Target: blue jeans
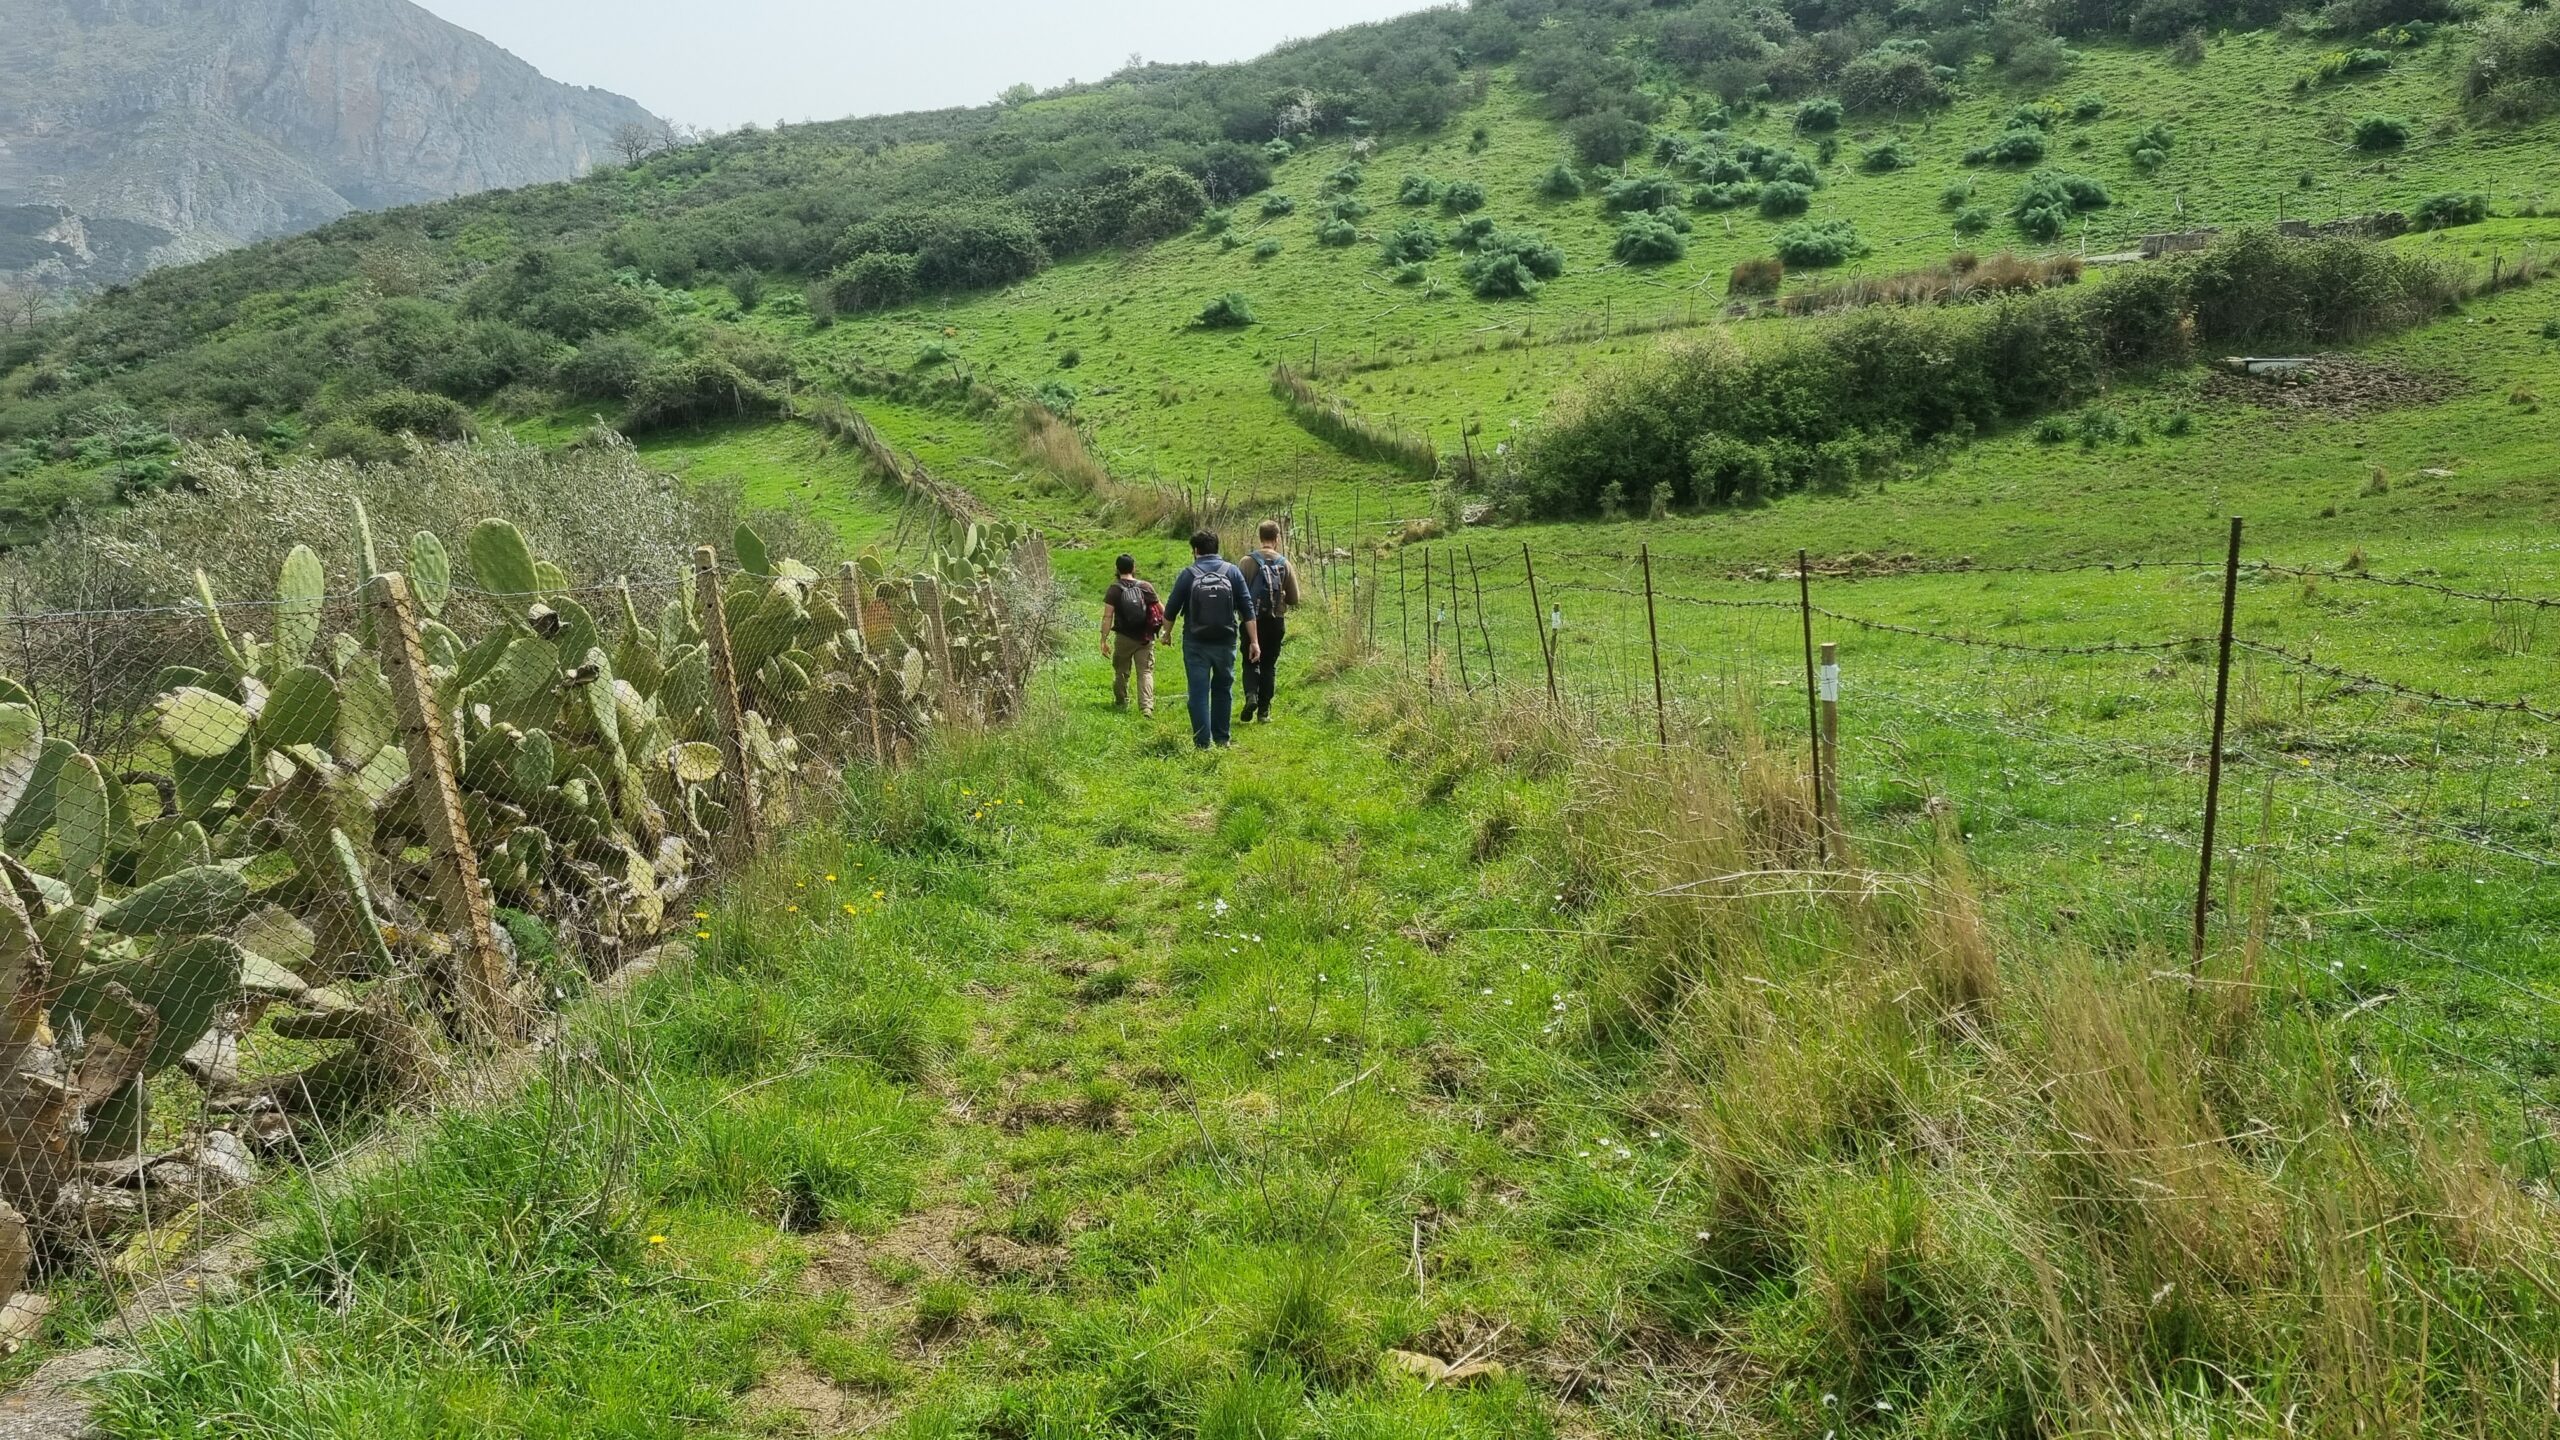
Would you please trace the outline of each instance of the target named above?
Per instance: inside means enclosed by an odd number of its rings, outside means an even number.
[[[1238,653],[1237,642],[1232,639],[1222,643],[1202,643],[1185,638],[1183,646],[1188,705],[1196,748],[1206,749],[1231,743],[1233,688]]]

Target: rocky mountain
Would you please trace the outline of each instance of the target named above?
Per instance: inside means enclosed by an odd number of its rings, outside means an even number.
[[[611,153],[618,130],[664,128],[635,102],[609,92],[560,84],[493,44],[402,0],[0,0],[0,277],[49,284],[112,284],[156,265],[197,259],[249,241],[311,228],[345,213],[578,176]]]

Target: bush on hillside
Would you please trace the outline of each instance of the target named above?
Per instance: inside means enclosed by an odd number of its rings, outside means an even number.
[[[1441,193],[1440,182],[1424,174],[1408,173],[1401,180],[1397,195],[1397,204],[1415,207],[1427,206],[1437,202]]]
[[[385,436],[411,434],[429,441],[456,441],[470,438],[475,428],[469,409],[447,396],[408,390],[390,390],[367,398],[356,407],[352,418],[370,430]]]
[[[2486,117],[2508,123],[2526,122],[2560,105],[2560,10],[2538,7],[2503,11],[2486,16],[2477,26],[2477,38],[2464,80],[2464,98]]]
[[[1579,117],[1567,126],[1567,137],[1577,157],[1586,165],[1615,168],[1646,149],[1651,141],[1651,127],[1621,109],[1609,109]]]
[[[1680,231],[1656,214],[1636,214],[1626,218],[1621,224],[1613,244],[1613,256],[1622,262],[1640,266],[1672,263],[1686,256],[1686,242]]]
[[[1976,182],[1968,178],[1952,182],[1942,189],[1938,202],[1941,208],[1952,211],[1961,208],[1971,202],[1976,190]]]
[[[1242,329],[1255,323],[1256,317],[1248,298],[1239,292],[1230,291],[1211,301],[1196,317],[1195,324],[1201,328],[1212,329]]]
[[[2433,230],[2481,222],[2487,218],[2488,208],[2487,197],[2482,194],[2440,193],[2429,197],[2419,203],[2412,215],[2413,222],[2420,230]]]
[[[1824,134],[1838,129],[1843,119],[1843,106],[1839,100],[1827,96],[1805,101],[1797,110],[1794,119],[1794,128],[1802,134]]]
[[[1867,150],[1860,158],[1860,168],[1869,173],[1884,173],[1907,168],[1912,159],[1898,142],[1889,142]]]
[[[1791,181],[1773,181],[1759,188],[1758,197],[1758,210],[1764,217],[1779,218],[1803,214],[1809,207],[1812,193],[1807,187]]]
[[[2094,91],[2087,91],[2074,98],[2071,109],[2072,118],[2081,123],[2092,122],[2104,116],[2110,105],[2104,94]]]
[[[2228,236],[2188,264],[2187,289],[2198,341],[2219,353],[2288,344],[2339,344],[2416,324],[2451,302],[2459,292],[2459,276],[2448,266],[2384,247],[2351,240],[2291,241],[2261,229]]]
[[[1710,211],[1728,210],[1755,203],[1759,197],[1761,186],[1748,181],[1705,185],[1692,192],[1691,204]]]
[[[1774,295],[1782,284],[1785,272],[1785,263],[1775,257],[1737,261],[1728,277],[1727,294],[1732,295]]]
[[[2020,105],[2014,108],[2004,124],[2004,130],[2033,130],[2050,133],[2062,122],[2062,112],[2058,106],[2044,101]]]
[[[1347,220],[1329,219],[1319,224],[1316,234],[1319,244],[1330,248],[1345,248],[1357,243],[1359,236],[1358,228]]]
[[[2033,128],[2012,128],[2004,132],[1988,144],[1965,152],[1964,161],[1970,165],[2022,166],[2037,163],[2045,157],[2047,146],[2046,136],[2042,130]]]
[[[1326,218],[1343,221],[1356,221],[1370,214],[1371,207],[1356,197],[1342,196],[1328,202],[1325,209]]]
[[[1355,162],[1337,168],[1326,176],[1326,184],[1338,190],[1348,191],[1358,189],[1366,176],[1362,166]]]
[[[2058,238],[2078,215],[2110,205],[2112,199],[2102,185],[2086,176],[2056,171],[2038,171],[2033,174],[2011,206],[2011,215],[2021,233],[2037,241],[2050,242]]]
[[[1441,252],[1442,238],[1437,228],[1426,221],[1415,220],[1401,225],[1384,239],[1381,245],[1381,262],[1390,266],[1406,265],[1434,258]]]
[[[1835,266],[1864,253],[1866,248],[1855,225],[1843,220],[1800,221],[1784,227],[1777,234],[1774,246],[1776,256],[1790,268],[1810,269]]]
[[[1456,181],[1445,187],[1439,198],[1439,204],[1444,213],[1454,216],[1468,214],[1483,209],[1489,198],[1482,186],[1472,181]]]
[[[2364,115],[2353,123],[2350,133],[2351,142],[2359,150],[2375,152],[2399,148],[2406,145],[2411,135],[2410,123],[2400,117],[2376,113]]]
[[[920,294],[942,294],[1002,286],[1028,277],[1047,267],[1050,256],[1033,222],[1022,214],[998,208],[951,207],[901,210],[848,227],[838,242],[839,252],[851,260],[871,254],[912,257],[914,289]],[[1175,218],[1162,234],[1178,233],[1194,222],[1201,208],[1193,208]],[[1190,183],[1190,194],[1198,196],[1197,182]],[[1115,224],[1128,218],[1116,215]]]
[[[1898,114],[1942,107],[1951,101],[1950,74],[1943,76],[1924,45],[1914,48],[1906,42],[1890,42],[1856,58],[1841,70],[1837,80],[1841,102],[1852,112]]]
[[[1265,238],[1256,244],[1252,251],[1252,258],[1258,262],[1268,261],[1283,253],[1284,245],[1278,238]]]
[[[1989,229],[1994,219],[1992,212],[1985,207],[1969,205],[1959,209],[1951,219],[1951,228],[1960,236],[1978,235]]]
[[[1578,198],[1584,193],[1582,183],[1570,166],[1559,163],[1543,174],[1536,185],[1536,193],[1542,198],[1553,200],[1569,200]]]
[[[1613,214],[1654,210],[1678,204],[1680,200],[1680,187],[1670,177],[1658,175],[1628,176],[1610,184],[1603,193],[1603,208]]]
[[[560,388],[573,398],[627,401],[657,356],[650,346],[632,337],[618,334],[595,337],[562,362],[556,375]]]
[[[1489,217],[1477,216],[1464,221],[1452,232],[1450,242],[1452,248],[1462,252],[1472,253],[1480,249],[1495,233],[1495,222]]]
[[[1533,232],[1496,231],[1487,237],[1461,266],[1461,276],[1480,299],[1532,298],[1544,282],[1562,275],[1565,263],[1562,251]]]
[[[1294,214],[1298,203],[1289,195],[1275,193],[1265,197],[1261,203],[1260,212],[1264,218],[1282,218]]]
[[[784,408],[780,394],[723,356],[709,354],[663,359],[648,370],[634,388],[625,427],[635,432],[755,416],[778,416]]]

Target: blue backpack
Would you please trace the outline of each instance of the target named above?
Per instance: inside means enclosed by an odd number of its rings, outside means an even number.
[[[1186,607],[1186,639],[1214,643],[1234,640],[1236,636],[1241,605],[1232,576],[1234,572],[1218,557],[1204,557],[1192,568],[1190,589]]]

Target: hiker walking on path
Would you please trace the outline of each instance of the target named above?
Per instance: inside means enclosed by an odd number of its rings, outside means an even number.
[[[1117,578],[1105,594],[1101,642],[1103,654],[1114,665],[1114,706],[1125,710],[1130,702],[1131,680],[1134,671],[1141,714],[1152,717],[1155,712],[1154,644],[1168,623],[1167,615],[1152,584],[1138,577],[1135,557],[1124,553],[1117,558]]]
[[[1281,528],[1277,521],[1265,520],[1259,528],[1259,547],[1243,559],[1240,565],[1256,616],[1260,656],[1246,667],[1244,721],[1267,722],[1271,713],[1277,665],[1286,639],[1286,615],[1301,603],[1296,571],[1279,551]]]
[[[1255,603],[1240,569],[1220,556],[1218,536],[1204,529],[1191,537],[1195,561],[1175,579],[1165,623],[1183,621],[1183,649],[1188,705],[1196,748],[1231,745],[1231,722],[1239,630],[1248,664],[1260,661],[1262,651],[1257,636]]]

